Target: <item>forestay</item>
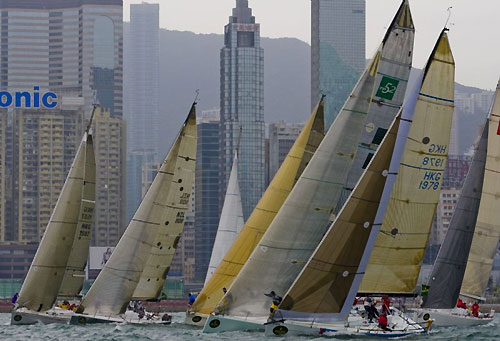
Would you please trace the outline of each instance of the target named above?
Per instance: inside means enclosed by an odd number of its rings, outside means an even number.
[[[445,237],[438,254],[428,283],[429,289],[428,295],[424,299],[424,308],[451,309],[455,307],[460,291],[470,250],[479,211],[483,186],[488,138],[488,122],[486,122],[473,158]]]
[[[238,182],[238,162],[237,153],[235,153],[224,202],[219,223],[210,261],[205,280],[205,286],[213,274],[242,229],[244,223],[243,218],[242,206],[240,190]]]
[[[394,119],[401,105],[407,82],[394,83],[394,79],[408,74],[411,60],[413,26],[410,20],[399,20],[403,16],[407,17],[408,2],[404,1],[383,42],[371,63],[364,73],[311,160],[273,221],[219,306],[217,311],[233,316],[267,318],[270,301],[262,294],[273,290],[280,296],[288,289],[314,251],[333,220],[332,214],[347,180],[348,173],[356,171],[351,168],[364,133],[372,134],[378,130],[373,115],[386,115],[386,119],[389,123]],[[388,103],[382,112],[378,107],[380,101]],[[399,27],[400,23],[411,24],[412,27]],[[363,169],[368,165],[369,159],[359,167]],[[384,75],[377,73],[384,64]]]
[[[477,223],[468,260],[461,292],[463,294],[481,297],[483,296],[487,287],[493,264],[493,260],[496,254],[500,235],[500,179],[499,179],[500,167],[500,81],[497,86],[495,99],[489,117],[489,125],[487,155],[483,188]]]
[[[316,151],[324,136],[324,99],[322,99],[312,113],[310,118],[306,124],[259,202],[245,224],[239,235],[210,279],[205,285],[192,307],[191,311],[203,314],[210,314],[223,297],[223,288],[229,288],[266,230],[269,226],[298,179]]]
[[[178,136],[134,216],[108,261],[80,305],[79,312],[104,316],[124,313],[130,300],[135,296],[136,288],[140,282],[141,297],[149,298],[159,294],[168,271],[173,254],[177,245],[184,222],[185,213],[191,195],[195,164],[197,135],[196,120],[196,107],[194,103],[189,114]]]
[[[413,293],[415,288],[439,197],[439,193],[446,163],[454,105],[454,78],[455,66],[447,35],[443,30],[424,71],[423,82],[416,106],[411,127],[401,162],[399,172],[385,217],[360,288],[361,293],[387,293],[402,294]]]
[[[86,131],[78,149],[46,229],[20,292],[18,302],[19,306],[38,311],[46,311],[54,305],[63,280],[75,237],[76,231],[79,226],[80,210],[82,206],[82,198],[87,141],[89,137],[88,132]]]

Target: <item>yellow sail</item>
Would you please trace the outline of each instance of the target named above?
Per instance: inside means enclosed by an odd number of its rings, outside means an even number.
[[[383,293],[402,294],[414,292],[439,197],[440,189],[447,159],[448,149],[454,105],[454,78],[455,66],[446,31],[444,29],[424,70],[424,75],[411,126],[400,165],[398,177],[394,186],[386,214],[359,291],[363,293]]]
[[[289,152],[265,193],[248,219],[234,243],[192,306],[191,311],[203,314],[210,314],[215,308],[224,295],[223,288],[229,288],[252,252],[269,226],[292,189],[294,185],[324,137],[324,104],[322,99]]]
[[[498,244],[500,237],[500,143],[500,81],[497,86],[496,95],[489,119],[489,124],[487,154],[483,187],[480,206],[473,239],[461,290],[461,294],[476,296],[481,297],[486,290]]]

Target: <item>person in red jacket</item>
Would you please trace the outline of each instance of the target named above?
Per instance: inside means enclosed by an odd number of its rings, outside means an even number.
[[[459,298],[457,302],[457,307],[460,308],[467,309],[467,307],[465,303]]]
[[[390,300],[388,296],[383,296],[382,299],[382,311],[385,311],[388,315],[392,314],[390,312]]]
[[[475,301],[475,302],[472,306],[472,315],[476,317],[479,317],[479,306],[477,301]]]
[[[388,326],[388,322],[387,315],[386,311],[383,311],[381,315],[379,316],[378,320],[378,324],[379,328],[380,328],[385,331],[391,331],[390,327],[389,329]]]

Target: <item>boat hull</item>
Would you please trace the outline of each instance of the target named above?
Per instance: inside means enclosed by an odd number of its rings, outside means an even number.
[[[144,318],[139,318],[138,314],[131,312],[127,312],[123,315],[105,316],[94,315],[92,316],[81,314],[75,314],[70,318],[69,324],[74,325],[102,324],[111,323],[124,323],[136,325],[171,325],[171,320],[164,321],[160,319]]]
[[[433,326],[441,327],[454,326],[472,326],[486,324],[494,320],[494,310],[488,316],[480,317],[475,317],[468,314],[467,310],[459,308],[449,309],[423,309],[413,309],[413,319],[419,323],[424,322],[429,318],[433,320]]]
[[[265,331],[264,321],[254,320],[248,320],[240,319],[232,317],[220,316],[216,316],[210,315],[206,321],[203,331],[205,333],[213,333],[233,331]]]
[[[11,314],[11,325],[30,325],[38,323],[49,324],[67,324],[73,314],[71,311],[62,311],[62,309],[52,309],[48,311],[44,312],[39,312],[31,311],[27,309],[21,308],[22,309],[14,310]]]
[[[184,324],[198,327],[203,328],[208,318],[208,315],[201,314],[195,313],[191,313],[187,312],[185,317]]]

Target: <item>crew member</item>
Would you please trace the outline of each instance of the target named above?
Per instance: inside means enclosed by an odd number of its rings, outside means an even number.
[[[479,306],[477,301],[475,301],[475,302],[472,306],[472,315],[476,317],[479,317]]]
[[[379,316],[378,321],[378,325],[382,330],[387,331],[393,331],[389,328],[388,327],[388,322],[387,315],[386,311],[383,311],[381,315]]]
[[[369,321],[371,324],[373,321],[373,319],[379,317],[379,313],[375,306],[375,302],[370,298],[367,298],[366,303],[364,307],[366,312],[367,312]]]

